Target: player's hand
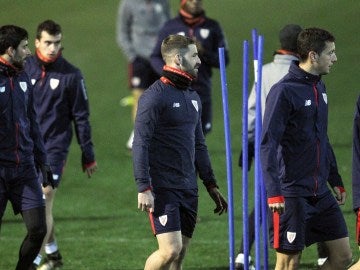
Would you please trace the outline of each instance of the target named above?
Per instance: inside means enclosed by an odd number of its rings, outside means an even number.
[[[251,168],[252,161],[254,157],[255,151],[254,147],[255,147],[253,142],[249,142],[248,145],[248,157],[247,155],[248,161],[248,172]],[[243,164],[242,162],[243,158],[243,150],[241,150],[239,157],[238,165],[242,168]]]
[[[225,199],[216,187],[210,187],[212,188],[208,188],[208,192],[211,198],[212,198],[216,205],[216,208],[214,209],[214,213],[218,213],[220,216],[223,212],[227,212],[228,206],[228,205]]]
[[[91,179],[92,174],[96,172],[98,168],[97,165],[96,161],[90,164],[85,165],[84,173],[85,171],[86,173],[89,179],[90,177]]]
[[[55,187],[55,183],[53,178],[53,174],[50,165],[44,164],[43,164],[39,166],[43,178],[42,185],[44,188],[50,185],[54,190]]]
[[[337,186],[333,188],[334,194],[335,192],[335,196],[339,205],[343,205],[345,204],[346,196],[346,192],[344,188],[342,187],[337,187]]]
[[[150,212],[150,213],[154,212],[154,197],[151,191],[152,190],[146,190],[146,191],[138,193],[138,209],[140,209],[142,211]]]

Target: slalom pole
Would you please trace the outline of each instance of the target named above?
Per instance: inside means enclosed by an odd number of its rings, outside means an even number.
[[[261,102],[262,96],[262,88],[261,90],[262,82],[262,74],[263,46],[264,40],[263,36],[259,36],[258,45],[258,82],[256,90],[256,125],[255,130],[257,131],[255,136],[255,140],[257,140],[258,150],[258,160],[257,158],[258,165],[257,169],[258,179],[258,185],[260,188],[260,194],[259,192],[260,200],[260,209],[262,231],[263,249],[263,261],[264,269],[268,269],[268,244],[267,211],[267,204],[265,187],[262,175],[260,156],[261,133],[262,129],[262,106]]]
[[[219,51],[220,69],[222,92],[223,111],[224,121],[224,125],[226,153],[227,182],[228,194],[228,212],[229,234],[229,270],[235,270],[235,257],[234,259],[235,252],[234,248],[235,244],[234,237],[234,227],[233,190],[232,169],[231,146],[229,113],[228,104],[228,96],[226,76],[225,61],[224,48],[222,47],[218,49]]]
[[[254,218],[255,232],[260,232],[261,222],[260,211],[261,205],[260,198],[261,190],[259,178],[259,173],[261,169],[259,161],[259,148],[257,138],[259,132],[258,125],[258,120],[262,121],[261,120],[261,102],[260,105],[260,117],[258,117],[258,108],[259,110],[258,101],[258,97],[262,96],[258,94],[258,86],[261,90],[261,84],[258,83],[259,79],[259,51],[258,53],[260,37],[257,33],[257,29],[253,29],[252,33],[254,65],[254,79],[256,94],[256,105],[255,128],[255,142],[254,165],[254,180],[255,178],[254,187]],[[255,268],[261,269],[261,233],[255,233]]]
[[[243,231],[244,269],[249,269],[249,252],[250,254],[249,245],[249,232],[248,199],[248,157],[248,95],[248,75],[249,77],[248,64],[249,56],[248,41],[244,39],[243,46],[243,93],[242,132],[242,149],[243,153],[242,160],[242,193],[243,195],[242,200],[243,208],[242,212],[243,220]]]

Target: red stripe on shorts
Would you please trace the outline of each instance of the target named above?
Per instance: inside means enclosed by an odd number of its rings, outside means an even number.
[[[360,236],[360,210],[358,210],[357,213],[356,228],[356,240],[358,245],[360,245],[360,238],[359,240]]]
[[[150,223],[152,230],[153,234],[156,235],[156,232],[154,224],[153,215],[150,211],[149,213],[149,217]]]
[[[274,212],[273,215],[273,222],[274,242],[273,244],[275,249],[279,248],[279,240],[280,220],[279,214],[278,212]]]

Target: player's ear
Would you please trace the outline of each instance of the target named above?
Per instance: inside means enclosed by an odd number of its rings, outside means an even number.
[[[181,54],[176,54],[175,57],[174,61],[177,66],[181,66],[181,63],[182,59],[180,55]]]

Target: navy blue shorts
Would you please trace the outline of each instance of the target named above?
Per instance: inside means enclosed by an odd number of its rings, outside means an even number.
[[[274,224],[273,213],[269,211],[269,217],[270,241],[272,246],[278,241],[280,250],[299,251],[303,250],[305,246],[309,246],[314,243],[340,239],[348,236],[347,227],[343,215],[335,198],[329,191],[328,193],[319,198],[320,197],[285,197],[285,212],[280,215],[279,224]],[[278,239],[274,238],[274,233],[279,235]]]
[[[53,173],[54,185],[56,189],[60,184],[61,176],[62,176],[65,165],[65,159],[64,161],[56,162],[50,162],[51,169]],[[43,184],[43,178],[41,173],[39,173],[39,183]]]
[[[5,167],[0,167],[0,217],[2,217],[6,208],[7,202],[10,201],[15,215],[23,211],[45,206],[45,202],[43,198],[41,187],[38,181],[38,175],[34,166],[32,164],[27,166],[22,166],[9,168]]]
[[[179,231],[186,237],[191,238],[195,228],[198,205],[198,189],[185,190],[165,189],[159,189],[154,193],[155,199],[155,207],[154,212],[149,214],[150,221],[154,235],[170,232]]]
[[[136,57],[133,62],[129,65],[129,85],[131,89],[138,88],[142,89],[146,89],[156,81],[160,77],[153,69],[149,61],[145,59],[140,57]]]

